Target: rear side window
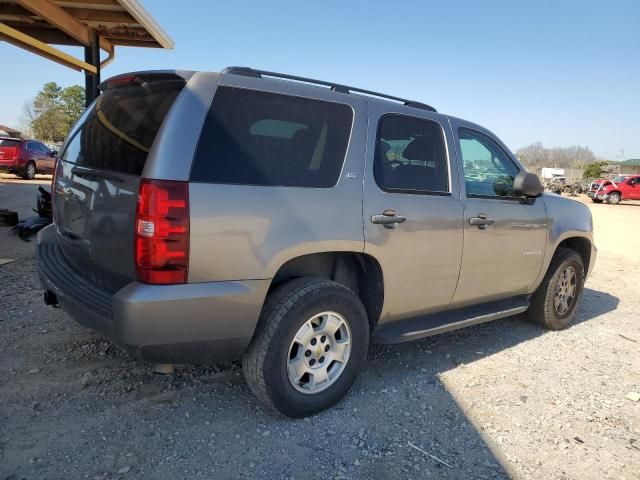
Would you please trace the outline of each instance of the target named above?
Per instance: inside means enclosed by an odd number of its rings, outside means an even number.
[[[348,105],[264,92],[220,86],[216,93],[203,127],[191,174],[191,180],[203,182],[273,186],[288,186],[326,188],[336,184],[344,161],[353,119],[353,111]]]
[[[140,175],[144,167],[147,157],[156,135],[170,108],[184,85],[184,80],[180,79],[148,81],[136,79],[133,83],[108,90],[98,97],[91,110],[81,118],[81,122],[61,156],[63,160],[89,167],[114,171],[127,174]]]
[[[21,140],[4,139],[0,139],[0,147],[14,147],[19,145],[20,141]]]
[[[433,121],[398,115],[385,115],[379,123],[376,145],[374,165],[374,177],[381,189],[389,192],[412,193],[433,193],[440,194],[449,192],[447,158],[442,127],[437,123]]]

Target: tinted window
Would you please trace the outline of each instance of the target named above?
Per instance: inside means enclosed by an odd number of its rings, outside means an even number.
[[[147,156],[157,133],[167,113],[184,84],[183,80],[163,80],[161,81],[147,81],[119,87],[107,91],[99,96],[92,109],[83,116],[80,124],[61,156],[63,160],[87,166],[136,175],[140,175],[144,167]]]
[[[204,124],[191,175],[191,180],[207,182],[275,186],[330,187],[336,184],[345,158],[353,117],[352,109],[346,105],[277,94],[219,86]]]
[[[513,181],[519,170],[516,165],[498,144],[487,136],[477,131],[461,128],[459,132],[460,147],[463,163],[466,191],[467,195],[498,196],[509,196],[513,194]]]
[[[448,171],[446,153],[442,128],[436,122],[395,115],[389,115],[382,118],[379,125],[376,146],[374,166],[374,174],[377,184],[384,190],[406,192],[449,192]]]
[[[5,139],[0,139],[0,147],[14,147],[19,145],[20,141],[21,140]]]
[[[49,154],[50,152],[50,150],[44,144],[37,142],[33,142],[34,149],[42,153]]]

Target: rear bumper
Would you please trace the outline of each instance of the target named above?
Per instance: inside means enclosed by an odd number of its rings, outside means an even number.
[[[60,305],[76,321],[103,334],[134,354],[147,361],[166,363],[209,363],[239,359],[249,343],[254,332],[270,280],[259,280],[197,283],[180,285],[148,285],[133,281],[113,294],[92,284],[69,266],[56,243],[55,226],[50,226],[39,232],[37,254],[38,272],[44,289],[55,294]]]

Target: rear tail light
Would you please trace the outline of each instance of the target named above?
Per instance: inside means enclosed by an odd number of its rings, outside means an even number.
[[[188,186],[187,182],[143,179],[140,184],[135,227],[135,253],[136,275],[140,282],[152,284],[173,284],[186,283],[188,278],[189,244],[189,217]]]

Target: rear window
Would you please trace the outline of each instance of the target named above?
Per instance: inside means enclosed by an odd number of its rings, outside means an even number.
[[[203,127],[191,174],[191,181],[253,185],[327,188],[336,184],[344,161],[353,119],[353,111],[348,105],[264,92],[220,86],[216,93]]]
[[[5,139],[0,139],[0,147],[13,147],[18,146],[20,142],[19,140]]]
[[[184,85],[184,80],[183,79],[144,81],[111,89],[100,95],[89,112],[82,117],[80,124],[61,156],[63,160],[89,167],[114,171],[127,174],[140,175],[144,167],[147,157],[156,135],[176,97]]]

